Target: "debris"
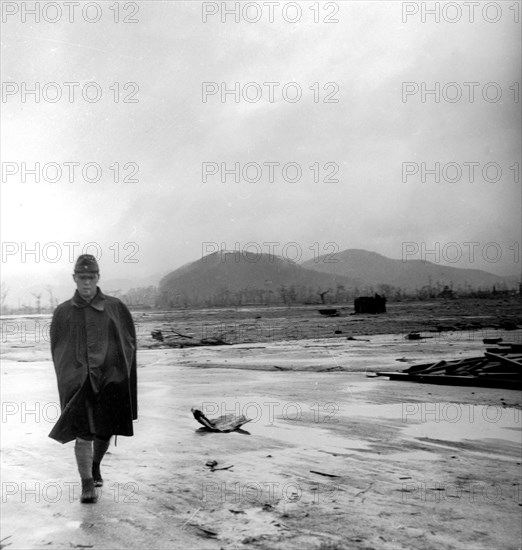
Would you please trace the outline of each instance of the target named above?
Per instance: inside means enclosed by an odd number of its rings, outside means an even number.
[[[164,340],[164,338],[161,330],[153,330],[151,333],[152,338],[159,341],[163,342]]]
[[[377,376],[387,376],[392,380],[396,380],[440,384],[479,386],[513,389],[522,389],[522,349],[519,344],[513,344],[509,343],[497,348],[488,348],[483,357],[475,357],[452,361],[441,361],[431,364],[414,365],[400,372],[377,372]]]
[[[215,460],[208,460],[205,465],[211,468],[217,466],[218,462]]]
[[[434,338],[431,336],[422,336],[420,333],[416,332],[410,332],[405,338],[409,340],[419,340],[423,339]]]
[[[198,530],[197,533],[199,535],[208,538],[212,538],[217,537],[218,533],[217,531],[214,531],[210,529],[201,527],[201,526],[193,524],[188,524],[194,527]]]
[[[507,320],[502,320],[499,325],[499,328],[508,331],[517,330],[519,326],[515,322]]]
[[[499,344],[504,339],[500,338],[484,338],[483,341],[484,344]]]
[[[192,347],[214,345],[231,345],[230,343],[225,341],[222,335],[218,337],[209,337],[203,338],[198,341],[194,341],[194,336],[183,334],[173,329],[154,329],[151,333],[152,338],[162,343],[167,346],[177,348]],[[172,333],[169,335],[164,335],[164,333]],[[186,340],[178,340],[181,338]]]
[[[167,329],[159,330],[161,329],[156,329],[151,332],[151,334],[152,338],[160,341],[164,341],[163,331],[164,332],[169,332],[173,333],[178,336],[184,338],[193,339],[193,336],[187,335],[182,334],[177,331],[173,329]]]
[[[318,471],[310,470],[310,473],[313,473],[324,476],[329,477],[337,478],[341,476],[337,475],[322,472]]]
[[[209,430],[217,432],[230,432],[238,429],[243,425],[252,420],[247,418],[243,415],[237,416],[233,414],[223,415],[211,420],[206,417],[200,410],[193,408],[191,410],[195,419]]]
[[[204,338],[200,340],[200,344],[203,345],[232,345],[219,337],[210,337],[208,338]]]
[[[182,334],[178,332],[173,329],[171,329],[170,332],[172,332],[178,336],[181,337],[186,338],[193,339],[193,336],[187,335]]]
[[[319,309],[318,311],[321,315],[330,316],[339,316],[340,314],[340,312],[335,308],[322,308],[324,309]]]

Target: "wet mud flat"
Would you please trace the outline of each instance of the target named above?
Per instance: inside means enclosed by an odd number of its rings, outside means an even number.
[[[371,549],[515,549],[520,547],[521,394],[513,390],[414,384],[365,377],[372,366],[400,369],[421,357],[455,358],[475,355],[484,345],[475,340],[407,342],[399,335],[379,335],[360,341],[307,340],[183,349],[141,349],[138,356],[139,417],[133,438],[118,438],[101,465],[105,484],[96,505],[81,505],[79,499],[80,488],[72,444],[60,445],[47,437],[59,411],[53,366],[43,349],[35,353],[27,349],[7,350],[2,365],[2,543],[6,548],[160,548],[215,549],[228,548]],[[194,420],[190,408],[197,407],[210,417],[241,413],[252,420],[239,431],[224,434],[208,432]],[[510,337],[520,338],[519,330]]]

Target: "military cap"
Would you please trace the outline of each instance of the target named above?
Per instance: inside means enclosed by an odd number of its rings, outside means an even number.
[[[99,267],[96,258],[92,255],[88,254],[84,254],[79,256],[76,262],[74,269],[74,273],[99,273]]]

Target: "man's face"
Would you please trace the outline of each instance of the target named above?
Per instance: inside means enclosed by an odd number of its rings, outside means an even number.
[[[95,273],[80,273],[78,274],[73,274],[73,278],[76,283],[77,289],[81,297],[88,300],[92,299],[96,295],[97,284],[99,280],[99,274]]]

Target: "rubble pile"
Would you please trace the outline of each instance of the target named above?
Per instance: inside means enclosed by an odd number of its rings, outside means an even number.
[[[377,372],[377,376],[387,376],[391,380],[440,384],[494,387],[521,390],[522,386],[522,344],[498,342],[496,347],[487,348],[483,356],[451,361],[444,360],[433,363],[412,366],[400,372]],[[485,344],[490,343],[486,339]]]

